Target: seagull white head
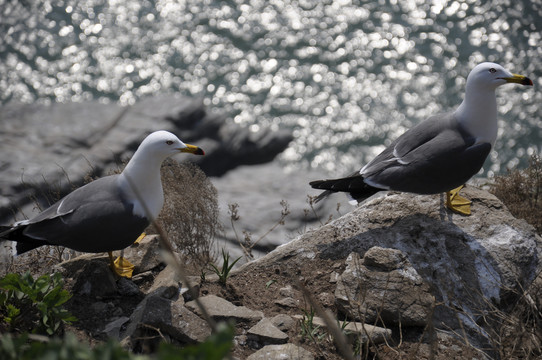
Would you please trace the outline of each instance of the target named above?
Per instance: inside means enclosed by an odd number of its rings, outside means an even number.
[[[455,111],[455,116],[463,128],[470,134],[475,137],[477,143],[489,142],[493,147],[496,140],[498,130],[497,121],[497,107],[495,93],[496,88],[507,83],[515,83],[532,86],[533,82],[526,76],[511,73],[505,69],[500,65],[489,62],[484,62],[474,67],[468,75],[467,80],[464,100]]]
[[[521,75],[511,73],[497,63],[485,62],[474,67],[467,77],[467,91],[469,91],[469,87],[481,90],[485,89],[490,90],[494,90],[499,86],[508,83],[516,83],[524,85],[533,85],[533,82],[528,77]]]
[[[136,152],[143,152],[160,162],[171,156],[180,152],[189,153],[197,155],[204,155],[204,151],[200,148],[196,146],[184,143],[173,134],[167,131],[160,130],[152,133],[143,140]]]
[[[152,219],[157,217],[163,205],[164,199],[163,191],[161,182],[160,169],[162,162],[167,158],[178,153],[190,153],[196,155],[204,155],[204,151],[200,148],[196,146],[183,143],[172,133],[165,131],[156,131],[147,136],[142,142],[125,168],[119,177],[119,181],[121,188],[125,190],[126,195],[134,204],[134,214]]]

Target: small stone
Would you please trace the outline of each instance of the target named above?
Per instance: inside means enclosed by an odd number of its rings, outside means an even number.
[[[107,324],[104,328],[103,333],[105,333],[108,337],[113,338],[119,340],[120,338],[120,332],[123,325],[128,321],[129,321],[129,318],[124,316],[117,319]]]
[[[295,324],[295,323],[294,319],[290,316],[285,314],[279,314],[269,320],[280,330],[286,332],[292,328]]]
[[[288,298],[283,298],[276,301],[274,303],[284,307],[296,308],[299,304],[298,301],[290,297],[286,297]]]
[[[260,311],[255,311],[242,306],[237,306],[226,300],[214,295],[207,295],[198,299],[211,317],[217,320],[223,320],[232,319],[240,321],[251,321],[263,319],[263,313]],[[201,316],[201,311],[195,300],[193,300],[186,303],[186,307],[197,314]]]
[[[108,304],[100,301],[91,304],[90,308],[92,312],[97,313],[101,313],[105,312],[108,307]]]
[[[280,289],[279,290],[279,295],[283,297],[294,297],[294,291],[292,287],[290,286],[286,286],[288,287],[284,287]]]
[[[258,323],[248,330],[247,335],[249,339],[257,342],[264,345],[273,344],[282,344],[287,343],[289,336],[280,330],[267,318],[264,318],[258,322]]]
[[[132,280],[122,277],[117,281],[117,286],[119,294],[123,296],[135,296],[141,293],[138,287]]]

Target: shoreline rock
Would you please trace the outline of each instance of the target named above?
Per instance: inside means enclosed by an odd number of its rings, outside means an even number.
[[[255,132],[228,121],[225,115],[205,110],[202,100],[173,96],[163,96],[144,99],[132,106],[123,106],[96,102],[53,104],[49,105],[7,104],[0,113],[0,169],[0,224],[13,223],[13,211],[23,212],[28,216],[32,215],[35,200],[43,206],[48,205],[47,195],[62,196],[81,185],[87,175],[102,177],[115,168],[134,152],[144,136],[153,131],[162,129],[173,132],[185,142],[194,142],[206,150],[207,156],[197,159],[190,159],[198,164],[208,176],[219,176],[243,164],[253,164],[269,162],[287,147],[292,138],[290,130],[261,129]]]

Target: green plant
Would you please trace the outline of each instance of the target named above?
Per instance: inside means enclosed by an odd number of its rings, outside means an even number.
[[[6,323],[11,331],[32,329],[33,332],[50,335],[57,333],[63,323],[69,323],[78,320],[61,306],[71,298],[71,294],[62,288],[62,283],[61,273],[56,273],[51,276],[44,275],[34,279],[29,271],[22,275],[13,273],[8,274],[0,280],[0,310],[1,320]]]
[[[221,269],[217,269],[219,268],[213,264],[208,264],[210,265],[213,272],[217,274],[219,278],[219,282],[224,285],[226,284],[227,278],[228,278],[232,268],[241,258],[241,257],[238,258],[231,263],[232,264],[229,263],[230,259],[229,253],[226,253],[224,249],[222,249],[223,264],[222,265]]]
[[[306,338],[312,341],[316,342],[320,342],[325,338],[326,334],[320,327],[322,326],[314,324],[315,309],[311,308],[308,310],[303,310],[303,316],[300,321],[301,333],[302,338]]]
[[[62,338],[40,339],[35,336],[24,334],[17,336],[10,334],[5,334],[0,337],[0,358],[6,360],[136,360],[221,360],[227,358],[233,343],[234,327],[227,324],[219,324],[216,334],[214,333],[202,343],[195,345],[190,345],[181,349],[173,345],[165,343],[161,344],[157,353],[151,357],[147,355],[136,355],[123,349],[117,341],[110,339],[106,342],[91,348],[86,344],[79,342],[74,334],[68,333]]]

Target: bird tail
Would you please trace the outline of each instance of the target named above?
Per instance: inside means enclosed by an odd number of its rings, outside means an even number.
[[[310,187],[317,189],[326,190],[315,198],[314,202],[318,202],[322,200],[332,193],[337,192],[345,192],[349,194],[352,199],[359,203],[378,192],[383,190],[369,185],[364,180],[363,176],[358,171],[346,177],[337,179],[319,180],[310,182]]]
[[[43,241],[39,241],[33,240],[23,236],[21,228],[17,227],[4,226],[0,226],[0,243],[3,243],[5,241],[16,241],[15,247],[17,256],[18,255],[34,249],[43,245],[44,245]]]

